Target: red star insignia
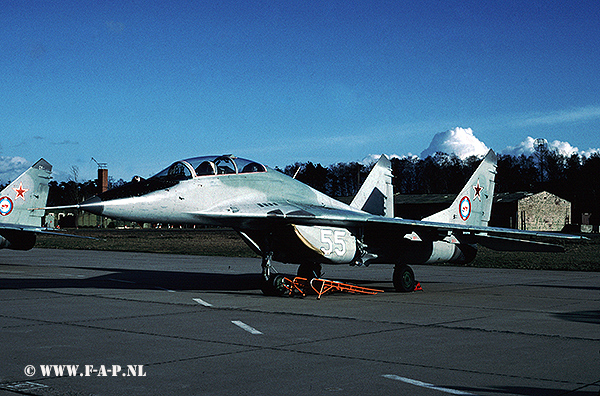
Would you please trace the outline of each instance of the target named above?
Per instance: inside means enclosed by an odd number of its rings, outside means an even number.
[[[19,186],[19,188],[13,188],[13,189],[17,194],[15,198],[16,199],[20,197],[21,198],[24,200],[25,200],[25,195],[24,197],[25,192],[29,191],[29,189],[27,189],[23,188],[22,183],[22,181]]]
[[[478,178],[477,183],[475,186],[473,186],[475,193],[473,199],[478,198],[480,202],[482,201],[481,196],[481,191],[485,188],[481,186],[480,185],[479,180]]]

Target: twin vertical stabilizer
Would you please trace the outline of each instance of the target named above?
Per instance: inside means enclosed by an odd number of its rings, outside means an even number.
[[[450,207],[423,219],[423,221],[480,226],[487,226],[490,218],[493,200],[497,162],[496,154],[490,150]]]
[[[51,177],[52,166],[45,159],[41,159],[0,192],[0,225],[5,224],[38,227],[42,226],[42,218],[45,212],[43,209],[35,209],[46,206],[49,188],[48,184]]]
[[[372,214],[387,217],[394,217],[393,187],[392,178],[391,162],[386,155],[382,155],[371,171],[352,202],[350,206]]]

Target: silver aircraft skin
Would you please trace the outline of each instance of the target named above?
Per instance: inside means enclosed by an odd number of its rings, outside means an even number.
[[[491,149],[450,207],[421,221],[395,218],[393,212],[393,194],[391,161],[382,155],[350,205],[338,201],[282,173],[255,162],[229,155],[199,157],[178,161],[147,180],[136,176],[131,182],[84,201],[75,207],[103,216],[137,222],[223,226],[233,228],[254,251],[262,257],[263,291],[267,294],[277,294],[281,287],[281,277],[272,270],[272,260],[300,265],[298,275],[306,277],[320,276],[321,264],[346,264],[364,266],[374,263],[396,263],[393,279],[397,291],[413,291],[415,286],[413,270],[407,265],[440,262],[463,263],[474,260],[478,243],[497,250],[538,251],[562,252],[563,246],[530,240],[540,236],[557,240],[579,238],[571,235],[525,231],[487,226],[492,206],[496,168],[496,155]]]
[[[51,176],[52,166],[42,158],[0,192],[0,248],[6,248],[16,250],[30,250],[35,244],[37,233],[52,233],[42,226],[42,219],[44,215],[44,210],[39,208],[46,206]]]

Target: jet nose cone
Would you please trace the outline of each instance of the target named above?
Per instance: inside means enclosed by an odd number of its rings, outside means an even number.
[[[80,204],[80,208],[91,213],[98,215],[102,215],[102,214],[104,210],[104,205],[101,203],[103,202],[101,198],[97,196],[95,196],[91,198],[84,201]]]

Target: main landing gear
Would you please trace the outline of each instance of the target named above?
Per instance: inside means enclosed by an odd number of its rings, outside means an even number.
[[[285,276],[276,272],[271,264],[273,253],[269,252],[263,257],[261,265],[262,266],[261,289],[264,294],[270,296],[280,296],[290,291],[285,284]],[[394,269],[393,278],[393,283],[396,291],[401,292],[411,292],[415,290],[416,283],[413,270],[407,264],[397,264]],[[297,274],[298,276],[309,280],[315,278],[320,278],[321,274],[321,264],[317,263],[304,263],[299,266]]]
[[[409,266],[405,264],[396,264],[393,275],[393,283],[396,291],[401,292],[411,292],[415,290],[415,279],[413,270]]]

